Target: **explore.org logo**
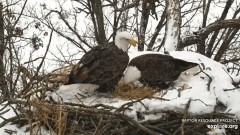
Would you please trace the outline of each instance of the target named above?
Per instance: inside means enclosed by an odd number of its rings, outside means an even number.
[[[193,118],[189,119],[182,119],[182,122],[187,122],[185,123],[191,122],[195,123],[194,122],[206,123],[207,127],[211,129],[238,129],[239,124],[238,126],[239,120],[237,119],[198,119]]]

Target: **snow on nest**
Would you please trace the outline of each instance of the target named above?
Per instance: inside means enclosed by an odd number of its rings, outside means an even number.
[[[198,66],[190,69],[182,73],[180,77],[174,83],[174,88],[169,88],[168,90],[164,90],[161,92],[168,92],[162,97],[170,101],[164,101],[157,99],[145,99],[141,102],[146,106],[144,107],[141,103],[135,103],[132,107],[133,110],[125,113],[130,116],[136,119],[136,111],[145,111],[145,107],[150,108],[149,111],[158,109],[159,110],[169,110],[182,111],[190,98],[192,101],[189,109],[189,113],[193,114],[197,114],[210,113],[214,111],[214,108],[217,104],[219,102],[226,106],[226,108],[221,110],[223,112],[227,112],[236,114],[236,118],[240,119],[240,110],[239,106],[240,100],[240,93],[239,89],[231,91],[224,91],[224,89],[229,89],[234,88],[230,75],[226,73],[226,67],[223,65],[215,61],[197,53],[181,51],[174,51],[169,54],[176,58],[191,62],[199,63],[201,67],[206,74],[200,72],[200,68]],[[108,97],[107,94],[100,94],[96,92],[90,92],[86,94],[86,91],[82,92],[79,89],[79,87],[76,87],[66,92],[62,92],[57,91],[53,94],[51,94],[53,98],[57,100],[60,95],[64,101],[68,102],[83,103],[87,105],[91,105],[101,103],[112,106],[119,107],[123,104],[129,102],[129,101]],[[157,52],[134,52],[129,53],[130,59],[143,54],[150,53],[159,53]],[[156,119],[162,116],[150,115],[149,116],[145,116],[145,120],[152,119]],[[209,86],[210,89],[208,91],[209,76],[212,80]],[[163,95],[158,93],[154,96]],[[81,101],[78,100],[81,99]]]

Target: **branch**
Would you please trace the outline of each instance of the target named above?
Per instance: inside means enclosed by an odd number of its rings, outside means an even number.
[[[148,50],[152,50],[152,46],[153,48],[155,41],[156,43],[157,36],[158,38],[159,33],[165,24],[166,16],[166,7],[163,12],[160,20],[154,32],[149,44],[148,45]]]
[[[64,17],[61,12],[55,10],[51,10],[48,14],[51,14],[49,13],[54,12],[58,14],[61,19],[69,29],[70,30],[75,34],[80,41],[90,48],[92,47],[83,39],[81,37],[76,30],[75,30],[71,27],[69,23]],[[80,48],[84,50],[82,47]],[[62,36],[64,37],[63,34]]]
[[[20,19],[26,6],[28,0],[26,0],[24,3],[22,8],[20,14],[16,20],[13,26],[13,28],[16,26]]]
[[[203,67],[203,68],[200,66],[199,65],[200,71],[197,73],[193,75],[196,75],[200,73],[203,73],[209,78],[207,85],[207,90],[210,91],[210,87],[212,80],[213,80],[211,76],[205,72],[204,73],[205,68],[205,65],[202,63],[201,63]],[[208,69],[207,67],[206,69]]]
[[[192,99],[189,99],[189,100],[186,105],[182,119],[186,119],[188,115],[188,110],[189,110]],[[184,135],[184,127],[185,123],[183,120],[180,126],[173,134],[174,135],[178,133],[180,131],[181,131],[181,135]]]
[[[230,91],[235,90],[239,88],[240,88],[239,84],[240,86],[240,80],[239,82],[235,82],[233,78],[232,79],[232,75],[231,77],[230,75],[223,67],[223,69],[231,79],[232,81],[232,85],[236,87],[235,88],[227,89],[222,90],[225,91]]]
[[[52,40],[53,30],[51,30],[51,31],[48,44],[47,47],[47,48],[43,57],[42,56],[42,60],[37,68],[37,71],[36,72],[38,76],[38,73],[40,70],[45,60],[47,54]]]
[[[193,33],[194,35],[184,38],[181,39],[179,46],[179,48],[183,48],[187,46],[191,46],[190,45],[199,43],[201,41],[206,39],[210,33],[223,29],[230,28],[240,28],[240,19],[227,19],[229,20],[225,20],[217,21],[208,25],[207,27],[203,28],[198,31]]]
[[[215,31],[211,38],[209,44],[208,42],[207,55],[209,57],[211,57],[213,52],[214,52],[213,47],[218,35],[219,35],[219,31]],[[220,20],[224,20],[226,17],[228,13],[228,11],[233,3],[234,0],[228,0],[225,5],[225,7],[220,18],[218,19]]]
[[[141,0],[137,0],[132,3],[122,8],[118,8],[114,10],[117,12],[122,12],[126,10],[130,9],[139,5],[139,1]]]
[[[141,124],[134,120],[123,114],[118,114],[120,117],[126,121],[128,121],[128,122],[142,130],[151,135],[158,135],[160,134],[156,132],[147,128]]]

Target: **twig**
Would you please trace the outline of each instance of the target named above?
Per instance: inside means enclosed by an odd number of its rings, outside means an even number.
[[[100,130],[103,118],[101,117],[95,130],[93,134],[94,135],[98,135],[99,134],[99,130]]]
[[[31,63],[40,59],[43,59],[43,57],[38,57],[32,60],[29,60],[29,61],[22,63],[25,64]]]
[[[136,121],[126,116],[127,115],[120,114],[119,116],[123,119],[128,122],[132,125],[136,126],[137,127],[143,131],[144,131],[149,134],[152,135],[158,135],[160,134],[156,132],[147,128]]]
[[[160,133],[166,135],[172,135],[167,131],[162,129],[154,126],[148,125],[146,125],[147,128],[152,129],[159,132]]]
[[[19,115],[19,116],[18,118],[17,116],[16,116],[6,119],[4,117],[4,121],[1,123],[0,124],[0,128],[1,128],[7,124],[7,123],[15,121],[19,119],[19,117],[20,117],[23,117],[25,115]],[[0,117],[3,118],[1,115]]]
[[[222,90],[225,91],[230,91],[235,90],[239,88],[240,88],[239,84],[240,86],[240,80],[239,82],[235,82],[234,80],[226,70],[225,71],[223,67],[222,66],[223,69],[231,79],[232,80],[232,84],[236,87],[235,88],[227,89]]]
[[[184,113],[182,119],[186,119],[188,115],[188,111],[190,106],[190,104],[192,100],[193,99],[189,99],[188,103],[186,105]],[[184,127],[185,123],[183,120],[180,126],[173,134],[174,135],[175,135],[180,131],[181,131],[181,135],[184,135]]]
[[[3,118],[2,115],[10,111],[10,109],[7,109],[7,110],[0,112],[0,117]]]
[[[203,103],[204,105],[209,106],[213,106],[208,104],[207,104],[200,99],[192,99],[192,101],[199,101]]]
[[[145,108],[147,110],[148,110],[145,105],[141,102],[143,100],[147,98],[144,98],[146,97],[142,98],[138,100],[128,102],[120,106],[115,112],[124,112],[126,110],[133,110],[129,108],[133,105],[133,104],[138,102],[142,104]]]
[[[204,70],[204,69],[200,67],[202,66],[199,66],[200,70],[198,73],[194,74],[195,75],[199,74],[200,73],[204,73],[209,79],[207,85],[207,90],[210,91],[210,86],[212,81],[212,77],[202,70]]]
[[[240,86],[237,86],[237,87],[230,89],[225,89],[222,91],[232,91],[237,89],[240,88]]]

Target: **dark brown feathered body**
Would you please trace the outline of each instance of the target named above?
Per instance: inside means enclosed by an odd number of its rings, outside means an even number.
[[[71,72],[69,76],[69,80],[66,84],[82,83],[99,85],[98,91],[104,92],[113,90],[121,78],[125,69],[126,68],[129,61],[129,57],[126,52],[120,49],[112,43],[109,43],[109,45],[100,45],[93,48],[85,54],[77,65]]]
[[[188,69],[198,65],[199,64],[183,61],[185,60],[176,59],[171,56],[167,55],[157,54],[146,54],[134,58],[130,61],[129,66],[136,66],[139,71],[141,72],[141,76],[139,80],[142,83],[148,84],[150,86],[160,87],[164,87],[165,83],[173,81],[177,79],[181,73],[182,72]]]

